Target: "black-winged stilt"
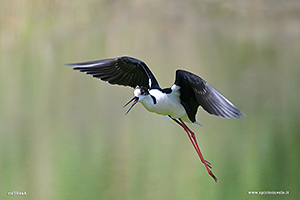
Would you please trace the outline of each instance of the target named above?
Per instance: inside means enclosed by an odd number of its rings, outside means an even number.
[[[126,86],[130,86],[134,88],[134,96],[124,107],[133,101],[133,103],[126,113],[127,114],[136,103],[140,102],[148,111],[163,115],[168,117],[181,126],[186,132],[200,159],[205,166],[210,176],[216,181],[218,180],[211,170],[211,163],[205,160],[198,145],[195,134],[187,126],[185,122],[201,125],[199,121],[196,118],[197,109],[200,106],[209,113],[224,118],[238,118],[244,115],[240,110],[235,107],[232,103],[200,77],[190,72],[182,70],[177,70],[176,73],[175,83],[169,88],[162,89],[151,71],[143,61],[130,57],[126,56],[122,57],[79,63],[65,64],[74,67],[74,69],[86,73],[102,80],[107,81],[111,84],[116,84]]]

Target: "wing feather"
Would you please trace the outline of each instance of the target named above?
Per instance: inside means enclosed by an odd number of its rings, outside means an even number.
[[[182,70],[176,70],[176,77],[175,84],[181,87],[181,92],[180,99],[186,110],[189,118],[193,122],[195,122],[195,117],[197,110],[198,106],[200,106],[206,111],[211,114],[221,117],[226,118],[238,118],[244,115],[240,110],[236,108],[233,104],[214,88],[208,84],[208,83],[198,76],[192,73]],[[197,102],[197,104],[194,103]]]
[[[129,86],[134,88],[138,86],[145,87],[149,89],[159,88],[159,84],[153,74],[144,62],[140,60],[131,57],[123,56],[124,57],[113,58],[80,63],[76,63],[66,64],[66,65],[74,67],[74,70],[78,70],[94,77],[110,83],[111,84],[116,84],[125,86]],[[151,80],[151,84],[149,83],[149,79]]]

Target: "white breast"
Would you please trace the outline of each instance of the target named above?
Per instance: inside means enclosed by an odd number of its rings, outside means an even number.
[[[150,90],[149,93],[151,94],[145,98],[141,101],[143,105],[148,111],[156,113],[160,115],[169,115],[174,118],[180,118],[186,116],[186,112],[183,106],[181,105],[180,100],[180,96],[179,89],[181,89],[177,86],[172,86],[172,92],[169,94],[163,93],[159,90],[155,89]],[[152,98],[150,95],[155,96],[156,100],[156,104],[155,105]]]

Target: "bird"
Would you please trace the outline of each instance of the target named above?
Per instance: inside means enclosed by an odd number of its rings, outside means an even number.
[[[195,133],[186,124],[190,123],[202,126],[200,122],[196,118],[198,107],[201,106],[207,113],[224,118],[239,118],[245,115],[226,98],[203,79],[194,73],[180,69],[176,70],[175,81],[171,87],[162,89],[154,75],[145,63],[138,59],[128,56],[119,57],[85,62],[65,64],[65,65],[73,67],[74,70],[78,70],[108,83],[132,87],[134,90],[134,97],[122,107],[125,107],[133,102],[125,114],[128,114],[131,109],[139,102],[149,111],[166,117],[172,120],[183,128],[192,144],[200,159],[204,165],[209,175],[217,182],[217,178],[212,171],[211,163],[204,159],[199,147]]]

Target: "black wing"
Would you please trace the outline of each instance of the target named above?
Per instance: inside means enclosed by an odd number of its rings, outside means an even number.
[[[181,102],[185,108],[189,118],[193,122],[195,122],[195,116],[197,112],[197,109],[199,105],[205,110],[209,113],[220,117],[227,118],[238,118],[245,115],[238,109],[228,100],[220,93],[201,78],[198,76],[189,72],[182,70],[177,70],[176,75],[175,84],[181,87],[180,92],[180,96]]]
[[[79,63],[66,64],[66,65],[74,67],[74,69],[85,73],[91,75],[96,78],[98,78],[104,81],[108,81],[111,84],[116,84],[126,86],[130,86],[134,88],[137,86],[144,87],[149,88],[147,89],[159,88],[159,84],[150,70],[144,62],[135,58],[129,57],[123,56],[125,57],[121,57],[101,60]]]

